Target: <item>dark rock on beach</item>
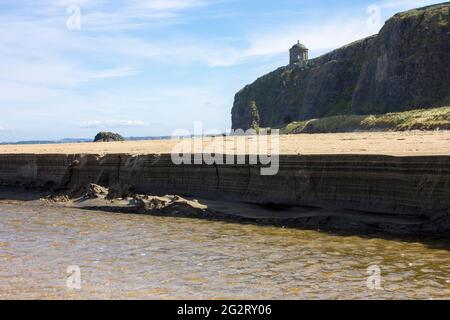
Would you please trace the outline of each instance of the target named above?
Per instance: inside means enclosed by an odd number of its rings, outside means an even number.
[[[94,142],[108,142],[121,141],[125,141],[125,140],[120,134],[109,132],[101,132],[97,134],[94,139]]]

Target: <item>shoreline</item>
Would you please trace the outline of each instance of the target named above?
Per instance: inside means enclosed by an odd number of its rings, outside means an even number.
[[[450,239],[450,235],[446,233],[412,232],[406,227],[414,222],[382,215],[364,216],[357,212],[350,210],[333,211],[319,208],[305,207],[276,207],[256,204],[217,200],[186,198],[171,195],[159,196],[149,196],[149,198],[175,198],[182,206],[168,206],[162,210],[143,209],[142,206],[137,205],[134,197],[107,199],[103,197],[80,197],[61,201],[57,199],[51,200],[54,196],[53,192],[17,187],[0,187],[0,206],[14,206],[18,205],[28,207],[70,208],[82,210],[87,214],[98,212],[130,215],[137,215],[172,218],[180,218],[197,219],[218,222],[242,224],[250,224],[256,226],[308,230],[343,236],[359,236],[371,238],[393,239],[403,241],[419,241],[425,243],[434,239]],[[144,195],[134,195],[140,197]],[[397,223],[392,223],[395,219]]]

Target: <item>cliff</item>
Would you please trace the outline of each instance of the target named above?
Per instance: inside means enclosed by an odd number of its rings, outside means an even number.
[[[260,78],[237,93],[232,111],[232,127],[246,129],[251,127],[253,119],[249,105],[255,100],[259,115],[260,127],[278,127],[294,121],[346,114],[379,114],[448,105],[450,98],[450,33],[449,22],[450,1],[442,4],[435,5],[400,13],[388,20],[377,36],[372,36],[348,45],[317,58],[310,60],[307,66],[288,66],[282,67]]]

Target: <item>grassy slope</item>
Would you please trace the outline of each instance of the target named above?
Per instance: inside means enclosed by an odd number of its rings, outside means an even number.
[[[430,109],[420,109],[403,112],[383,114],[384,115],[347,115],[335,116],[291,123],[281,129],[281,133],[287,134],[294,133],[317,133],[340,132],[363,131],[393,131],[416,130],[450,130],[450,106],[444,107]]]

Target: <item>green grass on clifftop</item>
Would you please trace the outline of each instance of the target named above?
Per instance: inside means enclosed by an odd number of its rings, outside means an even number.
[[[430,16],[436,15],[439,13],[445,17],[445,16],[449,14],[448,10],[449,10],[448,6],[450,5],[450,2],[443,2],[443,3],[426,6],[419,8],[414,9],[398,13],[394,17],[398,18],[403,19],[411,17],[419,16],[423,14],[428,11],[434,13],[429,15]],[[446,20],[441,21],[446,24],[449,22]]]
[[[430,109],[420,109],[403,112],[391,113],[380,115],[345,115],[328,117],[303,121],[293,122],[284,127],[280,130],[282,134],[309,133],[326,133],[341,132],[364,131],[395,131],[418,130],[450,130],[450,106],[444,107]]]

